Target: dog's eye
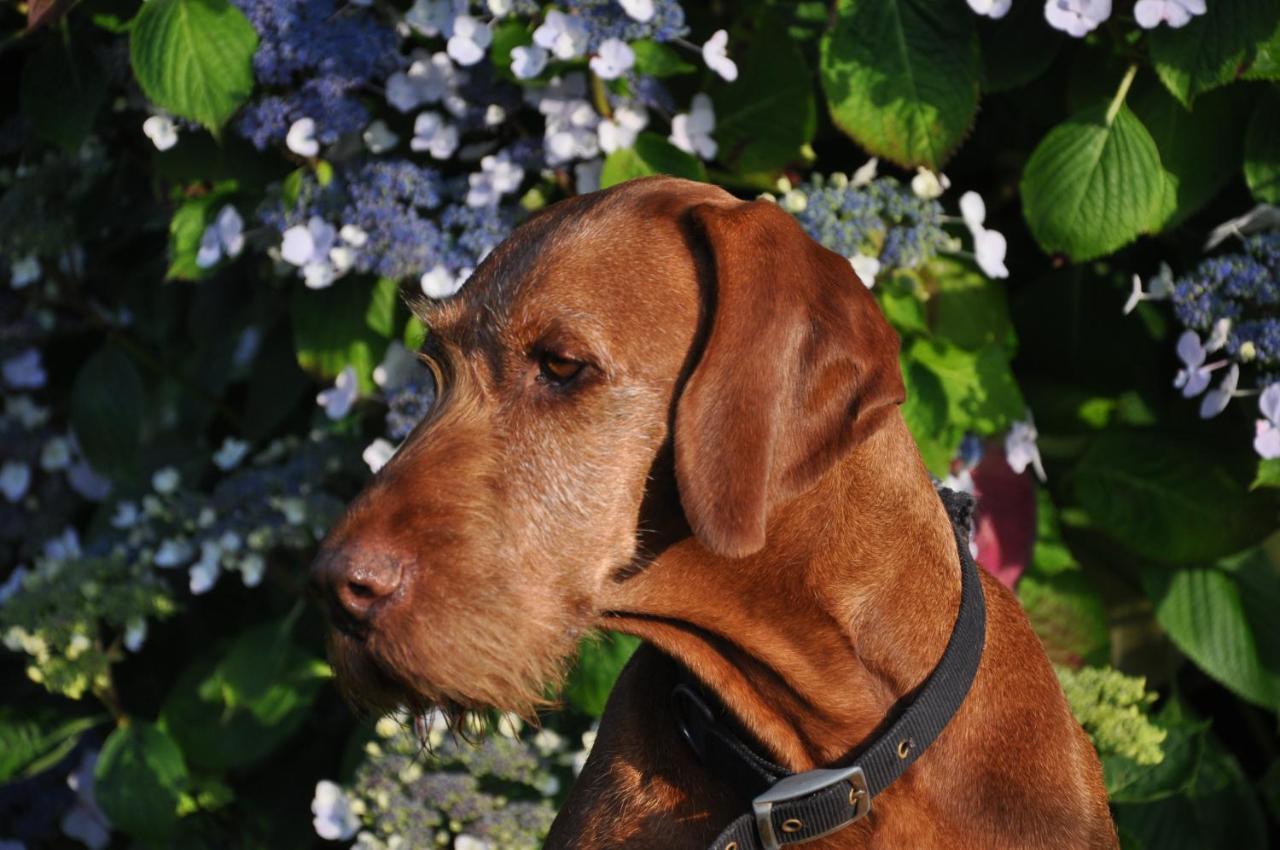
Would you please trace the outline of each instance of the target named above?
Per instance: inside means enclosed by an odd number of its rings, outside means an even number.
[[[579,375],[585,364],[581,362],[560,356],[549,351],[544,351],[539,359],[540,375],[544,380],[557,385],[566,385]]]

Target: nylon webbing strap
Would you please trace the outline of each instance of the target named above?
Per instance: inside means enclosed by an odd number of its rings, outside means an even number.
[[[850,765],[795,774],[759,756],[709,704],[691,678],[676,688],[677,710],[685,736],[709,770],[732,784],[743,796],[753,800],[753,811],[734,820],[712,844],[710,850],[770,850],[815,839],[853,823],[870,811],[872,798],[903,774],[940,734],[967,696],[980,662],[985,639],[985,607],[978,569],[968,548],[968,529],[973,503],[969,496],[941,488],[938,492],[954,527],[961,572],[961,596],[956,622],[941,659],[914,697],[888,729],[862,747]]]

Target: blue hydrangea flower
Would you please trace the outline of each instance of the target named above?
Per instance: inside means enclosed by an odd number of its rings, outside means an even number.
[[[641,22],[631,17],[617,0],[566,0],[563,4],[565,11],[580,17],[587,28],[589,50],[594,52],[604,40],[612,38],[627,42],[643,39],[648,39],[659,42],[667,42],[683,36],[689,32],[683,8],[672,0],[658,0],[654,4],[654,13],[647,21]]]
[[[259,33],[259,46],[254,58],[255,77],[260,84],[280,91],[268,94],[246,108],[237,126],[240,133],[260,149],[282,141],[291,123],[306,116],[316,122],[318,141],[330,145],[341,136],[361,130],[371,118],[358,97],[361,87],[380,82],[403,63],[396,31],[356,4],[346,4],[339,8],[335,0],[234,0]]]
[[[845,180],[824,180],[816,174],[809,183],[800,187],[805,199],[803,208],[793,213],[809,235],[830,249],[847,257],[860,254],[878,258],[884,268],[909,268],[921,265],[946,247],[949,239],[942,226],[943,210],[938,201],[919,198],[906,187],[892,179],[880,178],[860,188]]]

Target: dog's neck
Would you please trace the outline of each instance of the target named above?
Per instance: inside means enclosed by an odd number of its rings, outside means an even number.
[[[771,517],[764,551],[740,560],[719,559],[691,538],[671,546],[641,572],[619,585],[608,607],[613,614],[600,625],[639,636],[670,655],[703,680],[743,726],[783,764],[796,771],[836,762],[869,736],[897,701],[917,687],[936,665],[953,626],[959,602],[959,568],[953,531],[903,420],[896,412],[810,490]]]

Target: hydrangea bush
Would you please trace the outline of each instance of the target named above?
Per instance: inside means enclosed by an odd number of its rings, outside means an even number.
[[[509,717],[473,718],[478,743],[448,736],[431,717],[356,718],[331,687],[320,615],[302,600],[308,561],[329,523],[431,408],[434,383],[413,354],[428,333],[403,306],[404,297],[452,295],[520,221],[553,201],[651,174],[673,174],[779,204],[817,241],[846,257],[899,333],[908,398],[902,410],[933,475],[978,497],[973,540],[978,560],[1018,594],[1102,760],[1125,846],[1264,847],[1279,813],[1280,637],[1272,611],[1280,573],[1280,6],[1249,0],[752,0],[733,4],[659,0],[86,0],[76,4],[30,0],[2,11],[7,108],[0,116],[0,665],[0,846],[344,846],[473,850],[537,847],[589,750],[606,692],[635,642],[611,637],[585,642],[561,704],[532,727]]]

